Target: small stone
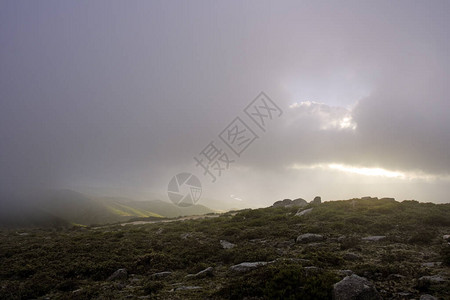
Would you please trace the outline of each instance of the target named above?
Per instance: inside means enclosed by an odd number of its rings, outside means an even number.
[[[386,236],[370,236],[362,238],[362,240],[367,241],[378,241],[382,240],[386,238]]]
[[[165,272],[160,272],[152,274],[151,277],[158,278],[163,278],[168,276],[173,272],[167,271],[163,271]]]
[[[225,249],[231,249],[235,247],[237,245],[235,244],[234,244],[225,240],[220,240],[220,243],[224,250]]]
[[[193,235],[190,233],[183,233],[185,234],[180,234],[180,238],[185,239],[187,239],[191,237]]]
[[[107,279],[108,281],[121,280],[126,280],[128,277],[128,273],[126,269],[122,268],[117,270]]]
[[[343,257],[346,260],[351,261],[355,261],[360,260],[361,257],[358,255],[354,253],[348,252],[349,253],[345,253]]]
[[[306,233],[306,234],[299,235],[296,240],[299,243],[309,243],[322,241],[324,239],[322,235],[310,233]]]
[[[419,300],[437,300],[439,299],[433,296],[428,294],[423,294],[425,295],[421,295]]]
[[[428,262],[420,264],[424,267],[434,267],[442,265],[442,262]]]
[[[176,291],[189,290],[193,290],[202,289],[202,287],[198,286],[178,286],[180,287],[173,288],[171,291],[171,292]]]
[[[197,278],[201,278],[205,277],[210,276],[213,274],[213,268],[211,267],[209,267],[195,274],[190,274],[186,275],[186,277]]]
[[[406,297],[411,296],[411,293],[409,292],[400,292],[396,294],[399,295],[401,297]]]

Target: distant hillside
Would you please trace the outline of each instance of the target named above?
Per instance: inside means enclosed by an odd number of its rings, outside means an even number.
[[[111,223],[126,221],[135,218],[167,218],[189,215],[196,215],[209,213],[214,211],[204,206],[198,205],[185,208],[181,208],[169,203],[158,200],[152,201],[136,201],[124,198],[92,198],[81,193],[69,190],[48,190],[46,191],[39,191],[16,193],[3,193],[0,197],[0,226],[6,227],[53,226],[63,226],[71,224],[87,225]]]

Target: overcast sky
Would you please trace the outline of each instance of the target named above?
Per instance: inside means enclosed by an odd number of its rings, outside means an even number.
[[[325,200],[370,196],[438,202],[450,202],[450,101],[449,97],[450,1],[126,1],[4,1],[0,3],[0,188],[45,187],[66,188],[146,199],[157,197],[167,201],[167,186],[172,176],[182,172],[194,173],[204,187],[200,204],[217,208],[266,206],[279,199],[300,197],[310,200],[318,194]],[[258,137],[238,158],[218,136],[238,116]],[[212,141],[234,161],[214,182],[193,159]],[[263,91],[284,112],[266,121],[265,132],[247,117],[243,109]]]

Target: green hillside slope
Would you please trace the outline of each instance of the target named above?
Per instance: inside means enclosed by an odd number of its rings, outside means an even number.
[[[366,277],[365,287],[360,293],[367,293],[356,299],[417,299],[429,293],[439,299],[450,299],[450,204],[419,203],[414,201],[397,202],[391,199],[372,199],[368,198],[329,202],[315,205],[310,204],[300,210],[313,209],[299,217],[297,207],[277,207],[231,212],[212,218],[134,225],[115,225],[67,229],[59,231],[36,229],[25,232],[0,231],[0,265],[8,267],[0,268],[0,299],[48,298],[55,299],[332,299],[333,285],[344,279]]]

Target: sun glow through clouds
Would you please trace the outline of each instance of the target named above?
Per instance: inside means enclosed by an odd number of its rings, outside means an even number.
[[[399,172],[391,171],[380,168],[363,168],[359,167],[347,166],[340,164],[330,164],[329,163],[328,168],[350,173],[358,174],[368,176],[379,176],[391,178],[403,178],[407,177],[403,173]]]
[[[380,168],[375,168],[359,167],[334,163],[329,164],[317,164],[308,166],[295,164],[288,168],[291,168],[289,169],[302,170],[308,169],[315,170],[313,169],[332,170],[339,171],[345,173],[352,174],[356,174],[366,176],[373,176],[390,178],[405,179],[414,179],[421,178],[426,179],[430,179],[426,176],[415,174],[408,174],[401,172],[396,171],[392,171]]]

